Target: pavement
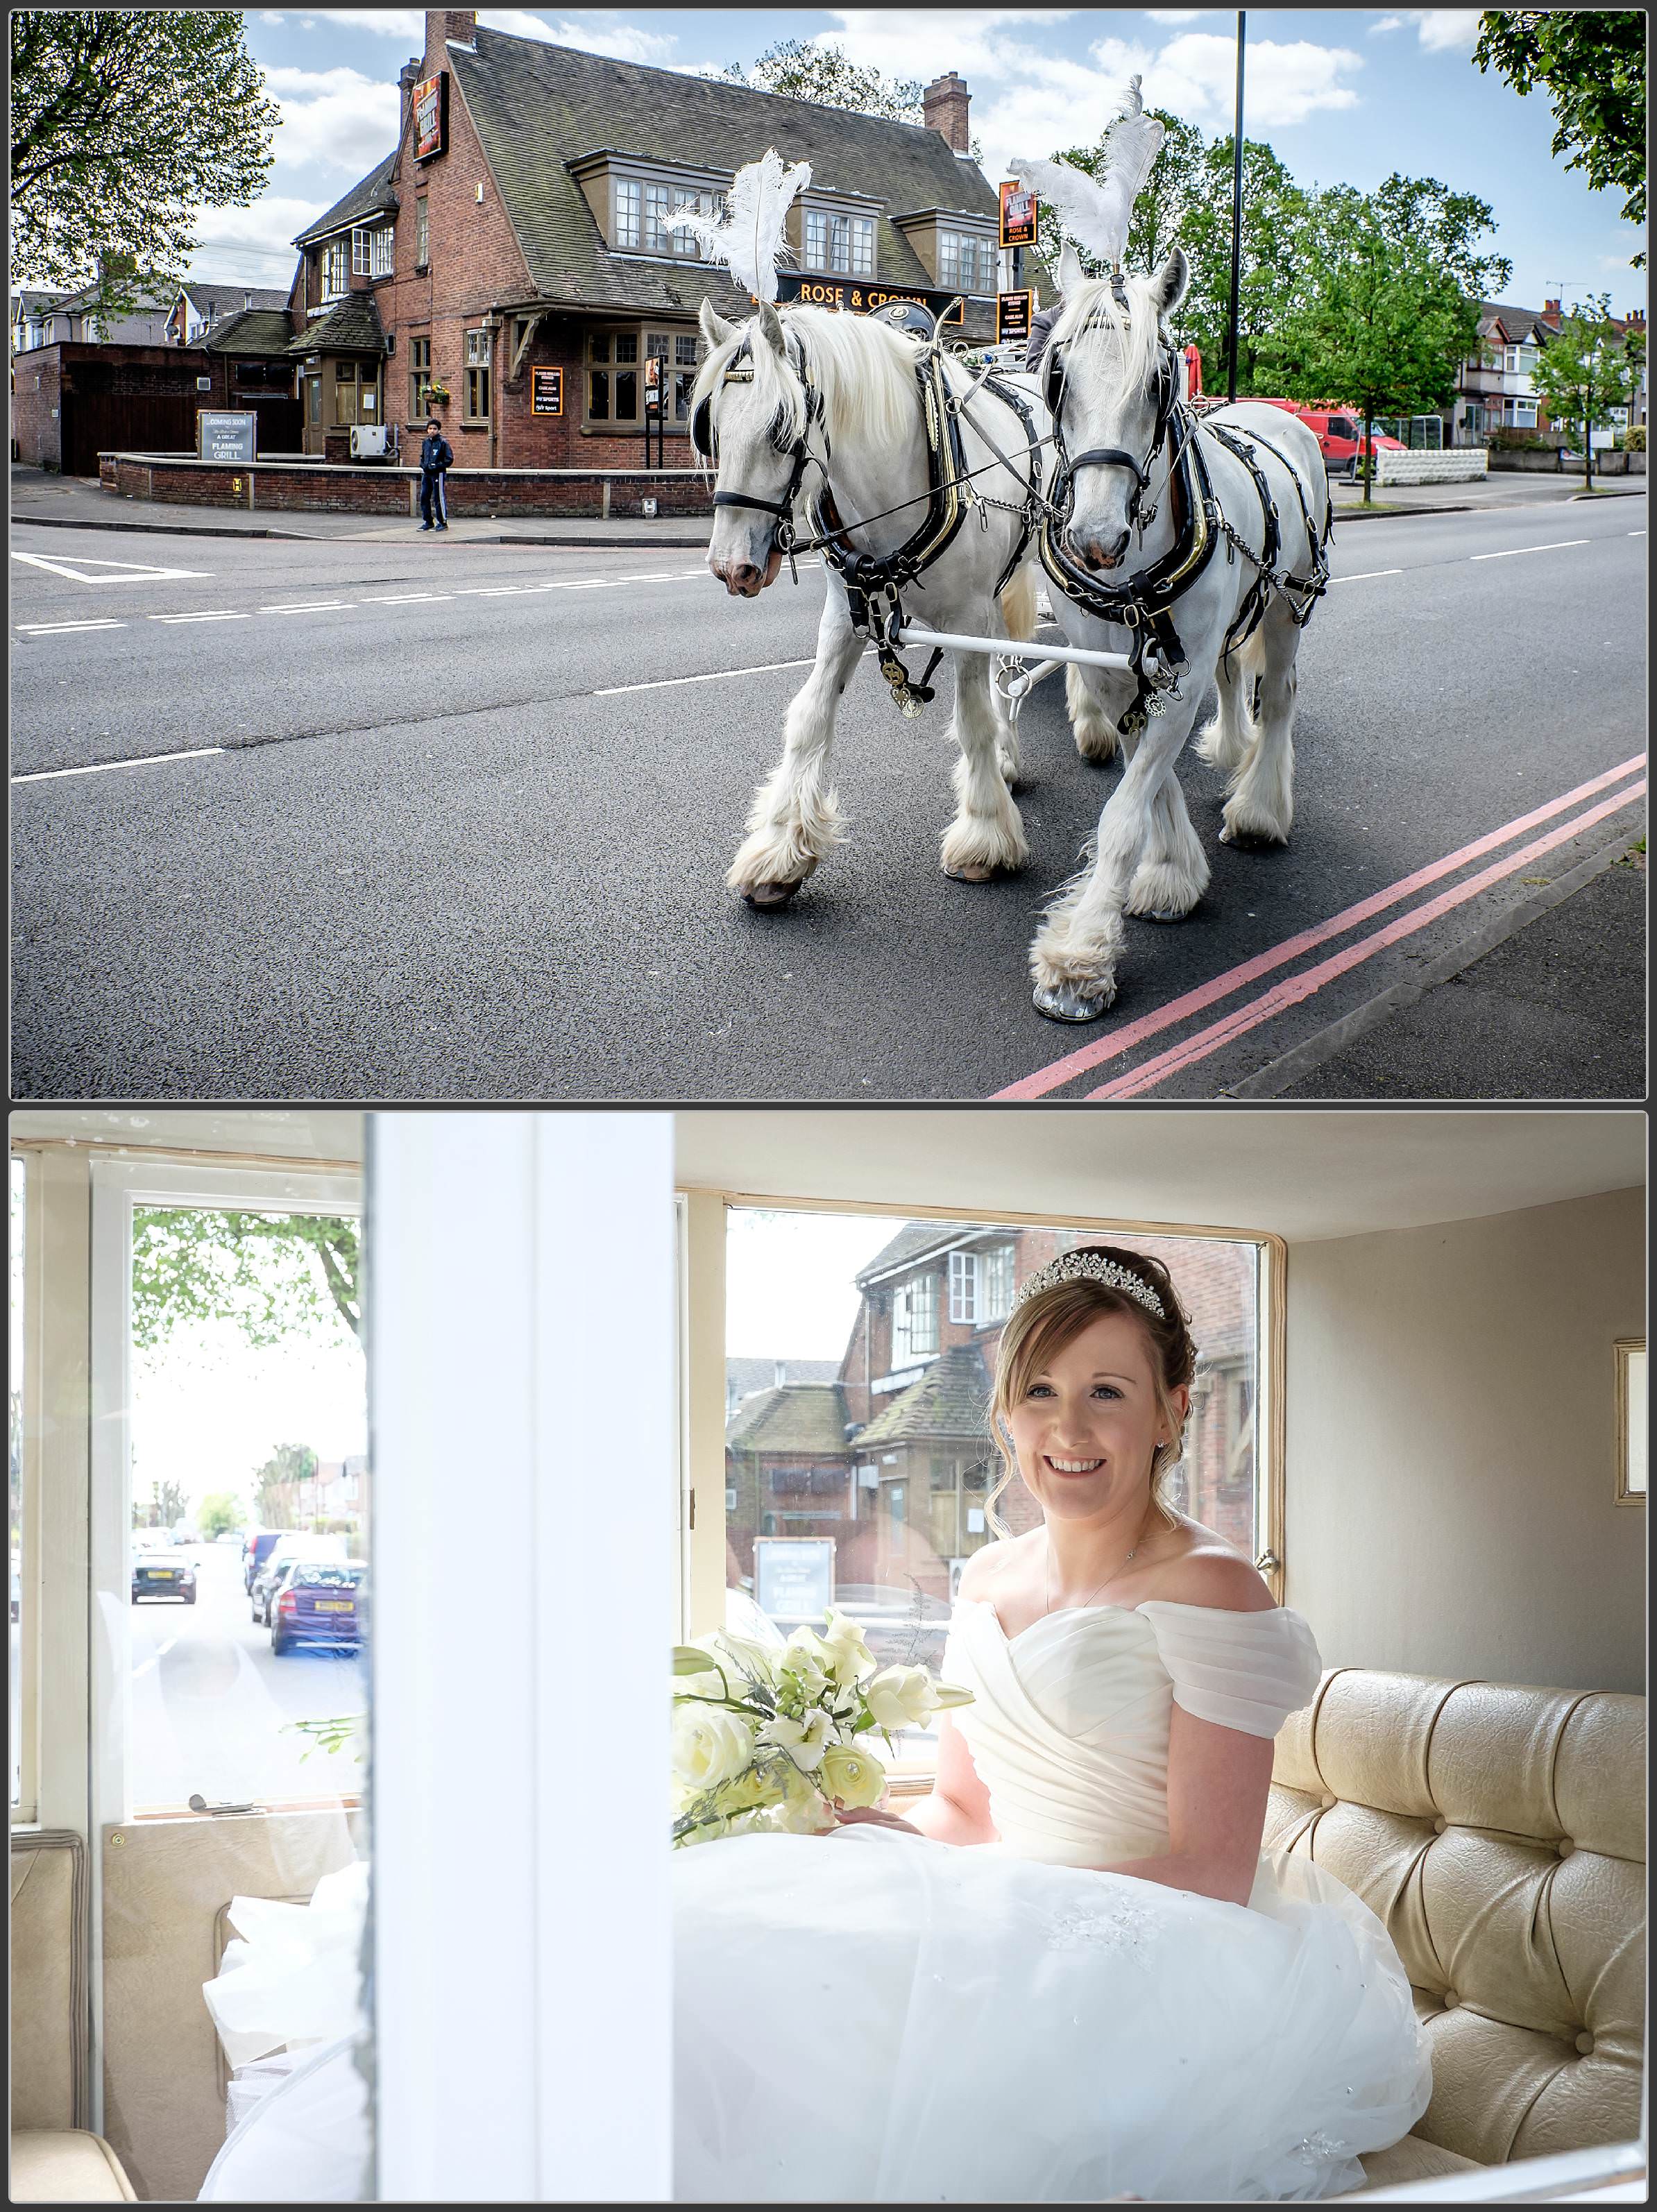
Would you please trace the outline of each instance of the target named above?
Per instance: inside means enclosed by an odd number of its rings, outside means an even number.
[[[832,763],[851,835],[786,910],[756,915],[722,887],[726,866],[814,649],[821,573],[745,603],[727,599],[700,557],[473,543],[410,532],[394,543],[142,540],[15,523],[11,615],[14,1095],[27,1097],[689,1100],[1232,1097],[1340,1079],[1339,1056],[1484,991],[1521,1000],[1540,1092],[1514,1085],[1513,1035],[1495,1019],[1445,1022],[1431,1096],[1630,1096],[1605,1035],[1640,1036],[1644,1005],[1626,884],[1580,872],[1640,836],[1646,681],[1644,512],[1640,500],[1390,517],[1335,538],[1333,578],[1301,646],[1294,838],[1269,852],[1218,843],[1224,775],[1187,750],[1179,776],[1214,879],[1178,927],[1131,921],[1119,1003],[1102,1024],[1069,1030],[1032,1009],[1024,959],[1035,915],[1072,866],[1119,775],[1077,755],[1057,679],[1034,692],[1020,721],[1030,866],[1019,876],[967,886],[939,873],[937,840],[950,809],[948,694],[919,723],[901,722],[871,669],[847,686]],[[1558,929],[1579,948],[1549,994],[1519,973]],[[1366,1095],[1408,1096],[1422,1079],[1402,1067]]]
[[[50,526],[176,535],[227,536],[372,544],[399,543],[419,532],[414,520],[359,514],[248,510],[122,499],[104,490],[97,479],[69,478],[14,464],[10,471],[12,518]],[[1587,495],[1579,477],[1511,471],[1475,483],[1384,487],[1382,496],[1366,507],[1359,487],[1335,482],[1331,487],[1338,523],[1403,514],[1448,514],[1645,494],[1644,477],[1620,478]],[[707,544],[708,516],[663,517],[652,520],[628,519],[459,518],[451,520],[449,534],[455,543],[519,544],[554,547],[642,548],[700,550]]]

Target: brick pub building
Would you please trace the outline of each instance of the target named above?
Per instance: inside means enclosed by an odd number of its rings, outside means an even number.
[[[429,410],[441,419],[460,470],[635,470],[643,466],[647,383],[659,378],[665,467],[690,468],[686,398],[698,357],[697,311],[704,297],[731,319],[752,312],[747,295],[662,218],[686,204],[712,214],[737,168],[774,146],[787,162],[810,161],[813,182],[787,218],[796,258],[782,275],[782,294],[863,311],[897,295],[936,306],[964,294],[963,339],[992,336],[998,266],[996,194],[967,153],[968,90],[953,72],[928,89],[925,124],[895,123],[479,28],[471,11],[428,11],[424,53],[401,70],[399,140],[394,151],[302,236],[292,306],[308,453],[344,459],[352,423],[400,425],[404,459]]]

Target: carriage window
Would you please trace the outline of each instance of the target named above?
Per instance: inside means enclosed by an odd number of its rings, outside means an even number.
[[[1278,1540],[1268,1524],[1271,1486],[1260,1480],[1261,1247],[1253,1240],[731,1206],[726,1210],[726,1619],[756,1624],[756,1607],[782,1637],[833,1603],[857,1619],[881,1663],[917,1663],[937,1673],[962,1569],[993,1536],[986,1496],[1001,1471],[986,1426],[996,1348],[1014,1291],[1042,1265],[1076,1243],[1103,1239],[1150,1252],[1165,1261],[1191,1315],[1200,1357],[1183,1458],[1173,1479],[1173,1503],[1254,1559]],[[1038,1525],[1036,1502],[1016,1478],[996,1510],[1012,1534]],[[895,1771],[926,1771],[936,1749],[932,1730],[904,1731]]]

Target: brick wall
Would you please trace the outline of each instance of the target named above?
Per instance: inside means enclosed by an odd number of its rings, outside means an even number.
[[[173,458],[105,453],[99,456],[100,483],[118,496],[208,506],[254,506],[258,508],[404,514],[417,511],[418,469],[331,465],[319,462],[259,463],[256,468],[229,471]],[[712,514],[711,484],[698,473],[457,471],[448,477],[449,511],[453,517],[638,518],[646,495],[656,498],[659,514]],[[245,489],[240,497],[230,489],[232,476],[240,474]]]
[[[17,459],[25,465],[56,471],[60,465],[61,356],[58,347],[52,346],[15,356],[12,403],[12,434]]]

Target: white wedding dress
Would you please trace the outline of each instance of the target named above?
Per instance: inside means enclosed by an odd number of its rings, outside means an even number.
[[[1320,1662],[1308,1626],[1292,1611],[1230,1612],[1162,1601],[1062,1610],[1008,1639],[988,1603],[959,1601],[941,1674],[975,1694],[955,1716],[989,1793],[998,1844],[959,1848],[864,1824],[822,1838],[763,1834],[715,1840],[675,1854],[676,2198],[700,2202],[1082,2202],[1128,2194],[1162,2202],[1302,2201],[1364,2185],[1356,2154],[1393,2144],[1426,2109],[1431,2071],[1404,1968],[1380,1921],[1339,1882],[1301,1857],[1265,1850],[1247,1907],[1093,1869],[1168,1852],[1166,1780],[1171,1706],[1267,1738],[1315,1692]]]

